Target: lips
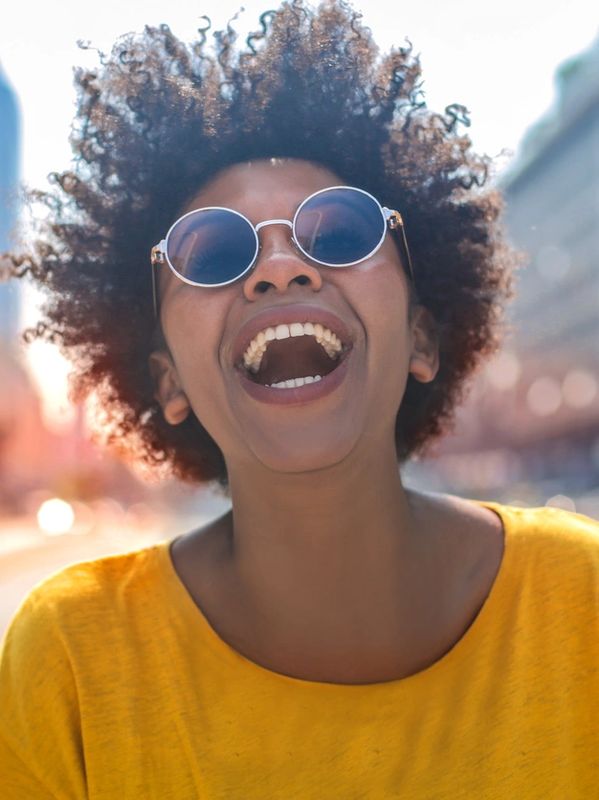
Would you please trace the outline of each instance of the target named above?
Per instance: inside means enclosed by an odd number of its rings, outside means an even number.
[[[254,337],[261,331],[269,327],[275,327],[280,324],[303,323],[311,322],[319,323],[328,328],[336,334],[344,345],[353,345],[353,337],[347,325],[334,313],[321,307],[311,304],[287,304],[269,308],[257,314],[245,323],[236,334],[232,347],[233,365],[239,368],[243,368],[243,354]]]

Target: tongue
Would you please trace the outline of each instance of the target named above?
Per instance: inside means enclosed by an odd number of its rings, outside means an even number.
[[[260,371],[255,377],[256,381],[262,384],[270,384],[294,378],[319,375],[324,376],[333,370],[338,362],[330,358],[321,346],[312,337],[304,336],[271,341],[262,359]]]

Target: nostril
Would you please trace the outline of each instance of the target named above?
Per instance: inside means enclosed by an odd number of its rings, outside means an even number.
[[[261,281],[256,284],[255,289],[257,293],[263,294],[267,292],[269,288],[272,284],[267,281]],[[309,276],[304,275],[300,275],[294,278],[292,282],[296,282],[300,285],[305,285],[311,282]]]

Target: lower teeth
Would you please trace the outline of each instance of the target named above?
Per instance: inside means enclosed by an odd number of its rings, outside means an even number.
[[[323,377],[317,374],[316,376],[291,379],[271,384],[272,385],[266,384],[266,388],[293,388],[320,381]]]

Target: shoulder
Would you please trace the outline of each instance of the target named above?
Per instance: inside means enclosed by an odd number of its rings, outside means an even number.
[[[49,577],[33,589],[17,611],[5,636],[0,654],[0,772],[2,779],[19,788],[19,796],[63,796],[67,786],[73,788],[68,796],[85,796],[85,767],[83,762],[82,695],[93,696],[106,691],[101,682],[119,653],[126,635],[146,609],[152,583],[159,583],[157,563],[161,549],[165,553],[168,543],[124,554],[75,564]],[[89,675],[87,684],[81,679]]]
[[[77,705],[78,682],[77,675],[83,664],[86,669],[98,668],[118,650],[141,619],[147,618],[151,601],[160,602],[160,593],[152,590],[152,585],[159,584],[159,553],[168,553],[168,542],[124,554],[74,564],[47,578],[33,589],[18,609],[5,635],[0,653],[0,717],[16,720],[20,713],[32,709],[31,698],[35,698],[34,705],[47,710],[57,706],[57,712],[68,716]],[[4,732],[0,723],[0,738]]]
[[[502,519],[505,531],[505,552],[510,578],[521,594],[529,587],[539,601],[546,604],[547,608],[569,608],[577,614],[597,619],[599,612],[599,522],[582,514],[549,507],[525,508],[494,503],[487,503]]]
[[[112,622],[111,617],[122,613],[124,607],[129,604],[155,581],[156,568],[161,549],[169,547],[167,542],[131,552],[73,564],[48,577],[36,586],[25,599],[17,611],[5,636],[3,651],[5,656],[8,647],[12,651],[34,647],[38,648],[43,641],[47,647],[52,640],[54,647],[68,640],[68,630],[76,630],[79,635],[88,627],[93,628],[98,621],[107,626]]]
[[[163,542],[156,545],[149,546],[124,553],[108,556],[92,560],[75,563],[59,571],[40,583],[30,595],[30,599],[42,598],[57,600],[66,596],[91,597],[113,589],[117,586],[133,581],[140,582],[147,580],[154,565],[157,555],[162,548],[168,547],[168,542]]]
[[[573,558],[596,563],[599,567],[599,522],[582,514],[551,507],[536,507],[528,508],[491,503],[484,503],[487,507],[492,508],[502,519],[507,536],[520,541],[529,551],[550,556],[554,554],[562,556],[567,554]]]

